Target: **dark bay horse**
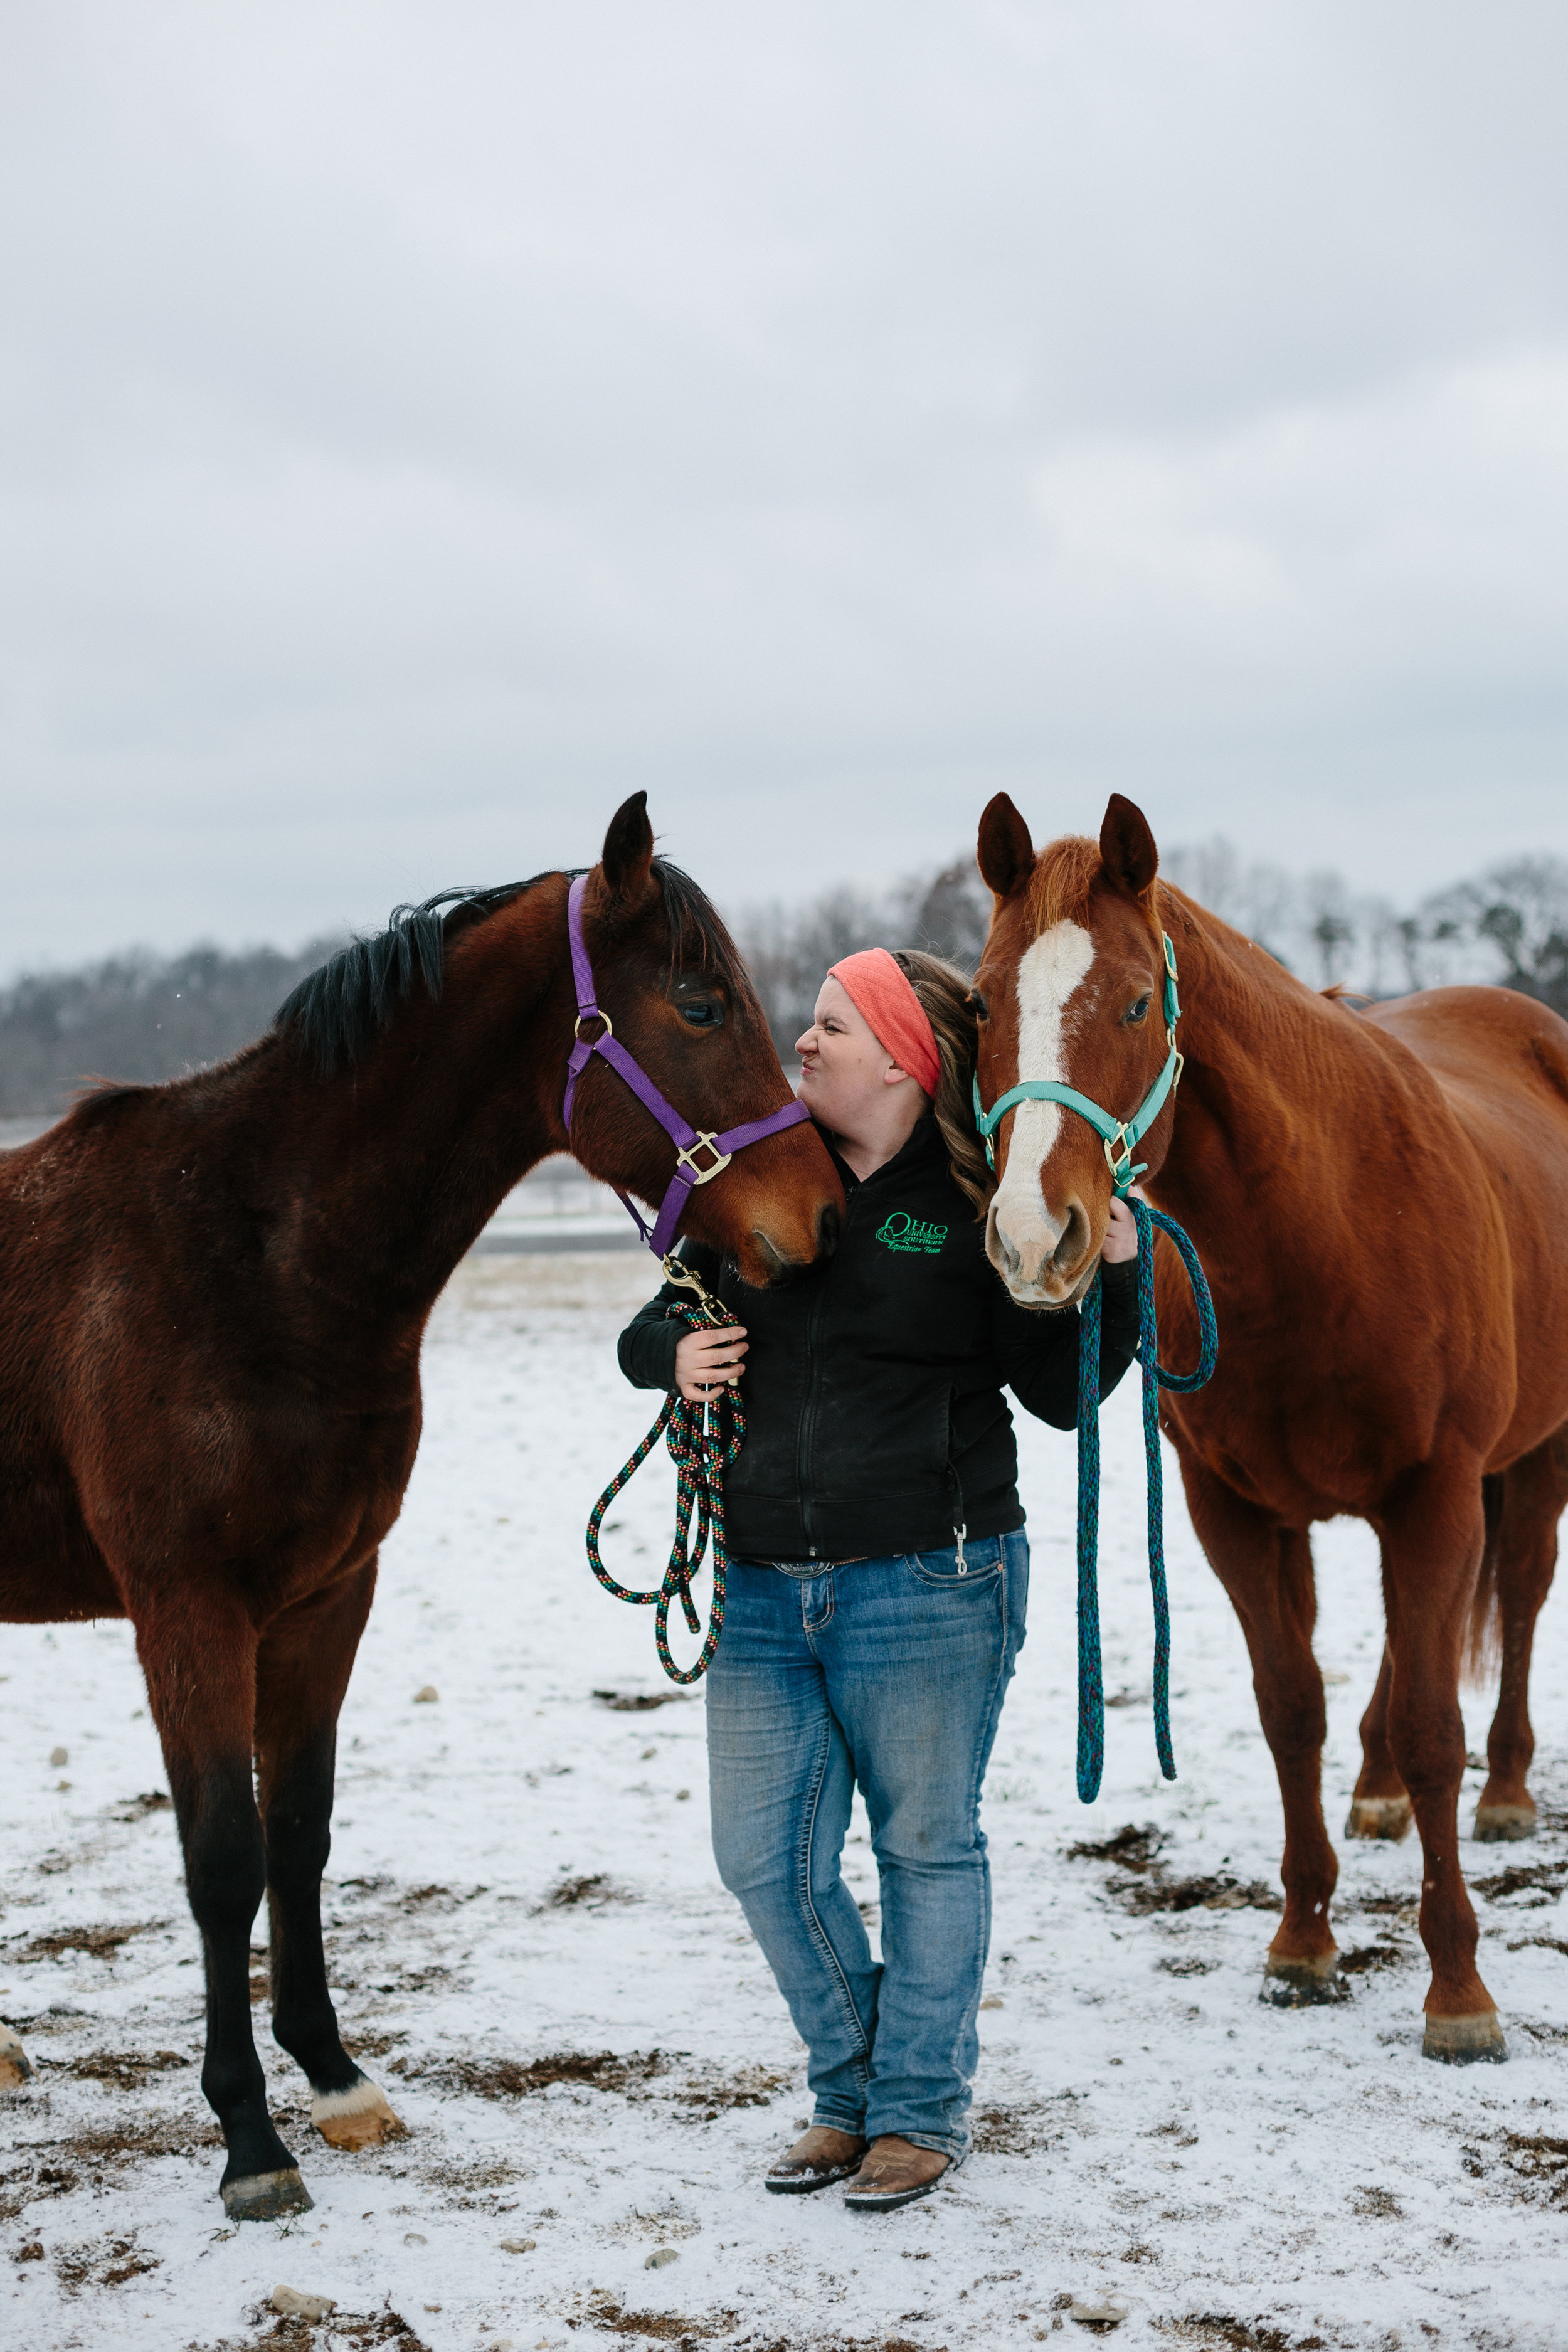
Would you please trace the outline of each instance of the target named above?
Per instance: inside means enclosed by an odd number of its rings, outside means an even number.
[[[165,1758],[206,1972],[205,2090],[227,2144],[222,2193],[231,2214],[263,2218],[311,2202],[269,2116],[249,2018],[248,1935],[264,1887],[269,1900],[274,2035],[310,2080],[313,2121],[334,2146],[368,2145],[402,2126],[341,2042],[325,1973],[319,1904],[332,1799],[336,1723],[374,1587],[378,1545],[397,1517],[421,1433],[421,1336],[437,1295],[506,1193],[543,1155],[569,1148],[561,1108],[575,1016],[563,873],[399,912],[387,933],[348,948],[294,993],[268,1034],[226,1065],[165,1086],[110,1088],[90,1096],[45,1136],[0,1160],[0,1618],[17,1622],[129,1617]],[[658,859],[640,793],[612,821],[584,904],[585,940],[615,1033],[678,1110],[704,1129],[763,1117],[792,1099],[763,1012],[723,927],[694,884]],[[761,1142],[691,1195],[686,1226],[766,1285],[832,1247],[843,1194],[816,1132],[805,1123]],[[595,1055],[578,1085],[570,1145],[588,1171],[657,1205],[673,1174],[674,1145],[625,1083]],[[0,2041],[0,2082],[26,2072],[19,2043]]]
[[[1313,1653],[1312,1523],[1343,1514],[1365,1519],[1381,1542],[1387,1638],[1348,1831],[1398,1835],[1414,1816],[1425,1854],[1419,1927],[1431,1964],[1424,2048],[1456,2061],[1507,2054],[1492,1999],[1476,1969],[1477,1925],[1459,1868],[1458,1802],[1466,1750],[1457,1690],[1465,1651],[1492,1607],[1500,1614],[1502,1675],[1477,1835],[1518,1836],[1533,1824],[1527,1685],[1533,1626],[1555,1567],[1557,1519],[1568,1499],[1568,1024],[1540,1003],[1499,988],[1442,988],[1357,1013],[1311,992],[1251,942],[1158,879],[1156,845],[1140,811],[1112,795],[1099,842],[1068,836],[1036,854],[1019,812],[1000,794],[982,818],[978,859],[996,903],[975,991],[984,1001],[979,1087],[988,1108],[1023,1076],[1065,1081],[1117,1118],[1130,1118],[1166,1060],[1161,929],[1172,938],[1179,971],[1184,1075],[1138,1150],[1150,1197],[1194,1236],[1213,1288],[1221,1343],[1216,1377],[1192,1396],[1163,1392],[1163,1424],[1177,1451],[1193,1524],[1241,1620],[1284,1804],[1286,1911],[1266,1963],[1278,1999],[1333,1998],[1337,1954],[1329,1915],[1338,1871],[1321,1807],[1323,1687]],[[1042,1308],[1070,1303],[1091,1278],[1106,1228],[1112,1183],[1100,1136],[1068,1108],[1027,1100],[1002,1120],[988,1247],[1014,1297]],[[1196,1318],[1173,1250],[1162,1238],[1156,1265],[1163,1357],[1182,1368],[1197,1360]]]

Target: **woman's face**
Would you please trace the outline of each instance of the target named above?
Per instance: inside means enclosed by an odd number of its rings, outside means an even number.
[[[840,982],[828,975],[818,994],[812,1025],[795,1044],[803,1066],[798,1097],[822,1124],[837,1133],[853,1133],[868,1113],[874,1113],[888,1097],[889,1072],[897,1066]]]

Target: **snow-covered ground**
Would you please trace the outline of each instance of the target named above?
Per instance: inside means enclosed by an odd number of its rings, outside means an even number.
[[[22,2030],[37,2075],[0,2109],[0,2342],[30,2351],[388,2344],[438,2352],[710,2343],[765,2352],[1008,2347],[1079,2335],[1068,2300],[1111,2294],[1130,2307],[1118,2345],[1568,2347],[1568,1608],[1547,1608],[1534,1672],[1544,1833],[1531,1846],[1464,1848],[1511,2063],[1455,2072],[1421,2059],[1415,1845],[1345,1847],[1339,1940],[1360,1958],[1345,2006],[1280,2013],[1258,2000],[1281,1832],[1238,1628],[1171,1497],[1177,1784],[1159,1780],[1146,1703],[1150,1633],[1134,1383],[1108,1410],[1103,1601],[1110,1712],[1105,1794],[1087,1811],[1073,1796],[1072,1443],[1029,1423],[1021,1433],[1036,1559],[1030,1637],[1003,1723],[986,1799],[997,1910],[973,2157],[948,2189],[899,2216],[857,2220],[836,2199],[772,2200],[759,2176],[805,2116],[801,2049],[708,1852],[700,1697],[616,1711],[595,1692],[658,1693],[650,1618],[604,1595],[583,1562],[583,1517],[648,1415],[614,1370],[613,1334],[649,1279],[637,1258],[473,1258],[437,1310],[426,1355],[428,1431],[344,1713],[329,1911],[334,1985],[349,2042],[388,2086],[412,2136],[368,2157],[334,2155],[309,2132],[298,2072],[266,2042],[276,2110],[317,2201],[300,2221],[227,2228],[216,2193],[222,2156],[198,2087],[201,1990],[163,1774],[126,1627],[0,1630],[0,1773],[8,1846],[0,1926],[0,2011]],[[1347,1527],[1321,1534],[1320,1654],[1331,1675],[1327,1802],[1342,1818],[1382,1633],[1371,1538]],[[667,1539],[670,1477],[661,1461],[618,1499],[611,1559],[654,1580]],[[1068,1851],[1149,1822],[1163,1846],[1143,1871]],[[328,2324],[278,2319],[267,2299],[278,2283],[337,2299]],[[877,1890],[862,1821],[848,1867],[867,1904]],[[1487,1696],[1468,1695],[1469,1745],[1484,1743]],[[1167,1909],[1197,1879],[1222,1899]]]

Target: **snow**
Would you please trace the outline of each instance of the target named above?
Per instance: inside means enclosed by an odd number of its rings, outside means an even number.
[[[1257,1998],[1272,1916],[1245,1895],[1277,1885],[1281,1819],[1237,1626],[1187,1527],[1173,1470],[1169,1505],[1178,1782],[1159,1780],[1146,1702],[1150,1635],[1135,1384],[1107,1409],[1102,1594],[1110,1712],[1105,1793],[1088,1810],[1073,1795],[1072,1442],[1030,1423],[1020,1433],[1035,1553],[1030,1636],[1004,1718],[986,1796],[997,1907],[973,2157],[948,2189],[896,2217],[854,2218],[836,2198],[770,2199],[759,2176],[805,2116],[801,2048],[708,1852],[700,1696],[614,1712],[593,1692],[657,1693],[651,1619],[601,1592],[582,1556],[586,1508],[650,1417],[614,1370],[613,1335],[651,1282],[644,1260],[608,1255],[469,1259],[437,1311],[426,1354],[427,1433],[344,1712],[328,1920],[344,2036],[385,2085],[412,2136],[363,2156],[334,2154],[310,2131],[304,2080],[266,2039],[275,2111],[317,2201],[300,2221],[227,2227],[216,2194],[222,2157],[198,2088],[202,1993],[170,1811],[133,1801],[165,1786],[126,1626],[8,1628],[0,1643],[0,1751],[10,1835],[0,1929],[0,2011],[20,2030],[37,2074],[0,2108],[0,2341],[21,2347],[424,2345],[435,2352],[708,2342],[779,2352],[1019,2346],[1083,2338],[1068,2302],[1126,2304],[1118,2346],[1568,2345],[1568,2154],[1567,1612],[1545,1612],[1534,1674],[1544,1832],[1530,1846],[1464,1848],[1471,1882],[1521,1868],[1541,1882],[1480,1900],[1483,1966],[1510,2038],[1508,2066],[1450,2069],[1422,2060],[1416,1845],[1346,1845],[1336,1918],[1343,1948],[1382,1954],[1342,2007],[1279,2012]],[[1332,1675],[1325,1785],[1332,1826],[1342,1821],[1382,1635],[1374,1551],[1363,1528],[1321,1530],[1319,1654]],[[1066,1850],[1154,1822],[1165,1876],[1234,1879],[1238,1905],[1139,1914],[1110,1890],[1164,1883]],[[613,1507],[610,1564],[655,1579],[667,1540],[671,1479],[660,1456]],[[337,2302],[323,2325],[274,2314],[276,2284]],[[858,1819],[847,1864],[858,1895],[874,1900],[874,1869]],[[1490,1694],[1466,1695],[1469,1746],[1483,1746]],[[557,2058],[619,2059],[536,2088]],[[101,1928],[132,1931],[97,1953],[58,1938]]]

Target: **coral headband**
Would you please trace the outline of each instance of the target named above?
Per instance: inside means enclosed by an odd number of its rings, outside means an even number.
[[[854,954],[831,967],[829,976],[837,980],[897,1065],[915,1078],[927,1095],[934,1098],[940,1082],[941,1064],[932,1027],[908,977],[887,949],[875,948]]]

